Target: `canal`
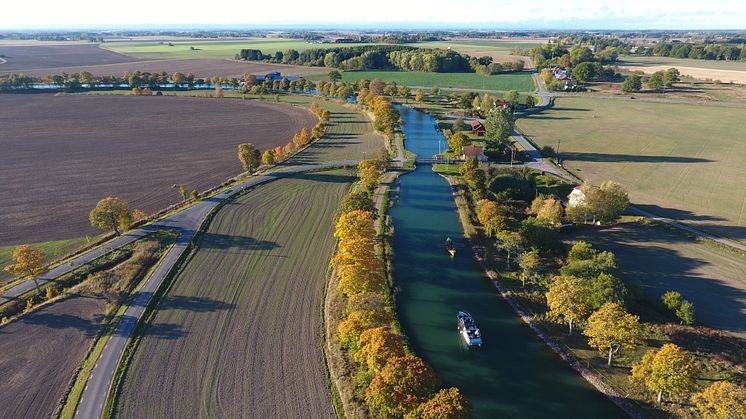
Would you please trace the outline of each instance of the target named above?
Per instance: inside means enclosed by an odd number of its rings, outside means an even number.
[[[508,417],[515,418],[613,418],[626,416],[616,406],[589,385],[546,346],[533,333],[514,313],[474,261],[470,246],[464,237],[449,184],[427,165],[421,165],[414,171],[397,179],[399,194],[390,212],[394,228],[393,249],[394,282],[398,288],[397,299],[398,316],[414,352],[433,365],[446,386],[457,386],[472,403],[474,417],[483,418]],[[434,119],[419,111],[398,106],[402,116],[407,148],[422,157],[430,157],[443,147],[443,137],[435,128]],[[459,310],[469,311],[475,318],[482,331],[484,343],[481,348],[471,349],[466,347],[457,332],[456,315]],[[451,259],[445,250],[444,241],[451,236],[457,247],[456,257]]]

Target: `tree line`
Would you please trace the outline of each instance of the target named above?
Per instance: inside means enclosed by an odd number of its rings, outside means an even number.
[[[373,194],[380,181],[388,160],[388,152],[384,149],[376,159],[362,161],[358,166],[359,183],[356,189],[345,197],[340,207],[334,234],[338,241],[338,250],[332,261],[338,279],[337,290],[345,299],[345,307],[337,331],[340,342],[357,369],[354,380],[361,398],[374,413],[383,417],[428,418],[467,418],[469,410],[468,403],[457,388],[439,389],[440,381],[432,367],[419,357],[413,356],[407,346],[405,338],[394,325],[394,314],[390,302],[390,289],[382,259],[376,252],[374,222],[377,217]]]
[[[636,55],[654,56],[708,60],[746,61],[746,43],[692,43],[688,42],[678,43],[670,43],[662,42],[652,47],[639,47],[635,52]]]

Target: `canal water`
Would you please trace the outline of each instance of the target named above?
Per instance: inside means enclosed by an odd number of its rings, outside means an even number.
[[[449,185],[427,165],[420,165],[416,170],[398,178],[399,194],[390,213],[394,228],[393,249],[394,282],[398,288],[397,299],[398,316],[415,353],[433,365],[446,386],[457,386],[472,403],[474,418],[603,418],[625,417],[621,411],[600,393],[596,391],[549,349],[515,314],[475,263],[471,249],[464,237]],[[423,157],[437,153],[439,141],[444,140],[435,127],[433,118],[419,111],[400,107],[406,139],[406,148]],[[484,342],[481,348],[467,348],[457,331],[456,315],[459,310],[471,312],[481,329]],[[454,259],[450,258],[443,245],[448,236],[454,240],[458,251]]]

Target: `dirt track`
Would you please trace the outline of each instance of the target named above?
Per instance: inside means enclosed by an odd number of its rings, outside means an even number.
[[[49,417],[55,409],[58,401],[63,395],[72,376],[89,347],[99,328],[105,303],[101,300],[84,297],[74,296],[28,315],[17,321],[0,328],[0,382],[4,383],[0,396],[1,416],[5,418],[42,418]]]
[[[0,54],[4,55],[7,62],[0,65],[0,73],[16,72],[28,69],[42,69],[58,67],[93,65],[123,63],[137,61],[138,59],[100,48],[95,44],[72,44],[70,45],[0,45]]]
[[[183,184],[189,189],[206,189],[240,172],[241,168],[235,154],[237,143],[252,142],[262,149],[287,143],[294,133],[315,123],[316,118],[306,110],[286,105],[253,101],[166,97],[11,95],[0,95],[0,151],[0,197],[0,245],[71,238],[96,233],[89,225],[87,214],[98,200],[108,195],[118,196],[130,202],[131,206],[152,213],[181,199],[173,184]]]
[[[307,174],[266,184],[223,208],[212,223],[193,258],[177,278],[136,351],[124,381],[117,414],[122,417],[253,417],[258,418],[335,417],[326,381],[321,344],[321,304],[326,271],[334,246],[332,227],[334,213],[352,178],[342,171]]]

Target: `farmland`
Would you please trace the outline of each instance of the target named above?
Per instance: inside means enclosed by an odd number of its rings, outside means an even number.
[[[151,323],[147,327],[126,374],[117,406],[119,415],[125,417],[302,417],[334,417],[334,412],[326,383],[321,346],[321,318],[320,307],[328,262],[334,247],[332,233],[334,213],[352,178],[347,171],[329,171],[284,178],[259,187],[230,203],[218,212],[189,262],[177,277]]]
[[[424,42],[416,45],[425,48],[434,48],[449,49],[476,57],[488,56],[492,57],[494,62],[508,62],[520,60],[526,60],[526,57],[511,54],[515,48],[521,48],[529,49],[547,42],[543,39],[515,39],[511,38],[506,40],[470,39],[454,39],[447,41]]]
[[[134,61],[136,59],[110,51],[98,48],[97,45],[87,44],[54,45],[46,44],[37,45],[29,44],[21,44],[15,45],[0,44],[0,55],[4,55],[5,63],[0,64],[0,72],[5,73],[33,69],[45,69],[58,67],[124,63]]]
[[[727,83],[731,82],[741,84],[746,84],[746,62],[742,61],[725,61],[685,59],[665,57],[622,56],[620,66],[629,70],[650,73],[674,67],[680,70],[682,76],[688,76],[692,78],[718,80]]]
[[[300,108],[266,102],[191,98],[75,95],[56,96],[38,95],[0,95],[0,125],[5,130],[0,140],[0,164],[3,168],[0,184],[0,245],[74,238],[94,233],[88,222],[88,212],[98,200],[108,195],[118,196],[130,202],[131,206],[149,212],[157,211],[181,199],[173,184],[183,185],[189,190],[204,190],[242,171],[234,152],[238,143],[253,142],[261,149],[287,143],[296,131],[313,125],[316,119],[311,113]]]
[[[362,79],[370,80],[377,78],[387,82],[393,81],[400,85],[415,86],[428,88],[432,87],[505,91],[510,90],[516,90],[526,92],[535,90],[535,85],[529,73],[512,73],[483,76],[473,73],[440,73],[418,72],[382,71],[357,71],[353,72],[342,72],[342,81],[354,81]]]
[[[670,290],[679,291],[683,297],[693,303],[697,311],[697,320],[702,323],[746,337],[746,281],[743,276],[746,271],[746,258],[703,244],[666,228],[630,223],[598,231],[592,231],[573,235],[573,239],[588,241],[601,249],[613,252],[618,259],[626,282],[639,285],[646,297],[652,301],[658,301],[663,293]]]
[[[742,183],[746,170],[742,163],[746,157],[746,127],[743,123],[744,107],[644,102],[628,100],[609,100],[586,98],[557,98],[555,107],[520,119],[518,125],[540,145],[556,147],[561,140],[560,153],[566,167],[585,180],[599,182],[610,179],[619,182],[628,189],[633,203],[650,212],[682,221],[716,234],[740,240],[746,239],[746,195]]]
[[[54,260],[78,249],[87,244],[86,238],[82,237],[72,239],[51,241],[34,244],[34,248],[41,248],[48,255],[48,261]],[[5,265],[11,262],[11,255],[16,246],[4,246],[0,248],[0,267]],[[12,280],[12,276],[8,272],[0,271],[0,287],[6,284]]]
[[[315,44],[296,39],[268,38],[253,38],[239,41],[232,40],[228,41],[196,41],[192,40],[183,42],[173,41],[172,46],[167,43],[153,42],[141,42],[127,43],[119,42],[102,44],[102,48],[122,54],[144,59],[232,59],[242,49],[259,49],[265,54],[273,54],[277,51],[286,51],[290,49],[301,51],[314,48],[346,47],[372,44]]]
[[[263,75],[271,71],[278,71],[285,75],[305,76],[311,74],[317,74],[324,68],[285,65],[260,62],[251,62],[222,59],[180,59],[178,60],[143,60],[112,64],[88,65],[77,65],[37,69],[25,69],[22,73],[33,76],[43,77],[48,75],[66,73],[70,74],[85,71],[97,76],[121,76],[128,72],[138,70],[142,72],[159,73],[164,71],[170,74],[177,71],[186,74],[191,73],[198,77],[211,77],[216,75],[234,77],[248,73],[258,75]],[[13,71],[4,71],[4,67],[0,64],[0,73]]]

